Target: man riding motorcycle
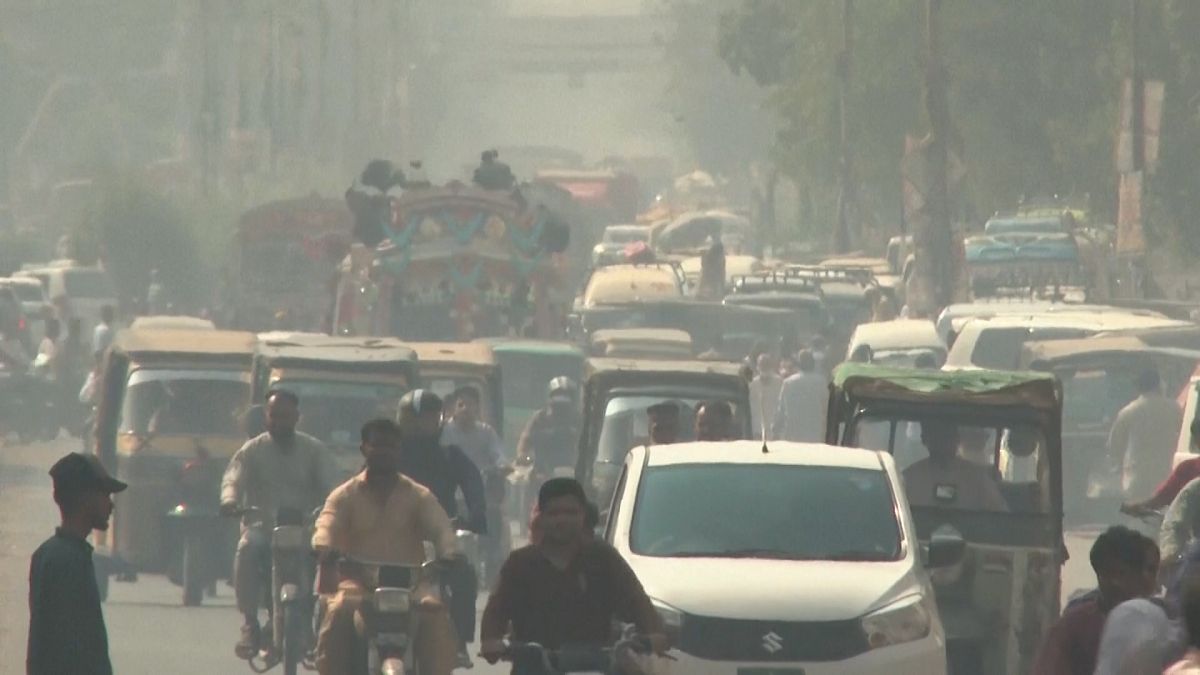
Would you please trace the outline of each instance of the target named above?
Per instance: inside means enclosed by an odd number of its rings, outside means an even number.
[[[496,431],[480,418],[481,398],[479,390],[471,386],[463,386],[453,393],[453,404],[449,405],[450,413],[442,429],[441,443],[446,446],[459,446],[475,464],[483,476],[487,509],[488,534],[482,538],[487,577],[491,579],[511,547],[508,537],[508,528],[504,526],[503,515],[508,483],[507,478],[514,470],[506,461],[503,443]]]
[[[512,552],[502,568],[495,590],[490,595],[481,622],[481,655],[492,664],[505,655],[504,637],[520,642],[534,642],[554,651],[565,646],[605,647],[612,644],[613,620],[633,623],[640,634],[649,637],[655,651],[663,654],[668,646],[661,619],[631,568],[611,546],[586,535],[587,502],[582,485],[573,478],[551,478],[540,487],[538,498],[540,541]]]
[[[400,472],[431,490],[458,528],[481,534],[487,534],[486,503],[482,476],[479,470],[462,449],[454,445],[445,446],[441,443],[443,402],[433,391],[417,389],[406,394],[400,401],[399,410],[402,451],[397,464]],[[450,611],[460,639],[458,662],[460,667],[470,667],[470,658],[465,646],[474,640],[478,584],[473,567],[464,560],[459,560],[445,572],[450,594]],[[464,518],[458,514],[457,496],[461,490],[468,512]]]
[[[521,434],[518,444],[518,457],[520,461],[532,464],[536,484],[553,474],[555,469],[575,466],[577,445],[581,427],[581,416],[578,404],[578,387],[571,378],[563,376],[552,379],[548,387],[548,401],[546,406],[534,414]]]
[[[361,447],[367,468],[335,489],[329,496],[316,523],[312,544],[327,565],[340,554],[363,560],[381,561],[419,567],[425,560],[424,541],[433,543],[439,561],[458,557],[454,526],[431,490],[398,471],[402,452],[400,431],[393,421],[382,419],[369,422],[362,428]],[[364,594],[371,590],[359,579],[341,579],[336,594],[329,600],[317,639],[316,664],[320,675],[350,675],[359,659],[356,618],[363,606]],[[418,589],[420,596],[416,651],[423,660],[420,672],[435,675],[449,675],[455,666],[454,632],[444,605],[429,595],[428,589]]]
[[[243,509],[254,509],[244,516],[234,564],[235,590],[238,608],[243,614],[245,622],[235,650],[239,658],[248,659],[260,650],[261,634],[258,614],[268,579],[264,578],[270,559],[269,531],[279,510],[288,508],[307,514],[323,502],[333,482],[334,470],[328,449],[318,439],[295,430],[299,419],[299,398],[286,390],[273,390],[267,395],[265,410],[266,431],[246,442],[232,457],[222,478],[220,509],[224,515],[234,514]]]

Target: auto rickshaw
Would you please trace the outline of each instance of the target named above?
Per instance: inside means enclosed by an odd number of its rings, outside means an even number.
[[[585,356],[582,349],[572,343],[516,338],[485,338],[476,341],[490,346],[503,374],[502,381],[505,426],[503,438],[509,451],[515,451],[521,433],[532,416],[547,403],[547,385],[556,377],[565,376],[579,383],[583,376]]]
[[[786,354],[800,347],[799,323],[791,310],[688,299],[658,299],[586,308],[577,315],[578,339],[586,344],[598,330],[637,328],[685,330],[691,337],[694,351],[711,352],[729,360],[739,360],[758,347],[774,347]]]
[[[932,371],[847,363],[836,368],[831,382],[826,442],[890,452],[902,473],[919,540],[926,545],[932,537],[960,537],[966,544],[966,556],[959,566],[931,573],[945,630],[950,674],[1013,675],[1028,673],[1046,631],[1059,615],[1061,565],[1065,560],[1062,526],[1062,392],[1056,380],[1049,374],[979,370],[967,371]],[[937,467],[944,462],[955,463],[952,483]]]
[[[332,336],[309,333],[261,334],[254,361],[253,400],[260,403],[271,389],[284,388],[300,397],[302,413],[298,429],[318,438],[334,451],[335,462],[345,478],[361,470],[362,458],[359,450],[361,425],[374,417],[394,417],[400,398],[419,383],[417,356],[413,349],[393,338]]]
[[[628,328],[626,329],[607,329],[594,332],[591,337],[592,354],[599,357],[654,359],[690,359],[695,355],[691,335],[685,331],[674,329],[658,329]]]
[[[152,329],[123,331],[116,339],[105,361],[95,433],[96,453],[112,473],[130,486],[119,498],[105,544],[111,554],[138,571],[153,573],[167,572],[174,580],[187,565],[179,541],[167,526],[166,514],[178,512],[188,495],[218,497],[220,478],[229,459],[246,439],[238,421],[250,402],[250,374],[255,338],[251,333],[211,330]],[[216,569],[230,570],[237,525],[227,518],[219,523],[221,541],[228,539],[228,547],[220,549]]]
[[[1132,336],[1095,337],[1027,342],[1022,349],[1020,368],[1051,373],[1057,377],[1063,386],[1063,430],[1064,498],[1068,517],[1075,520],[1092,515],[1089,511],[1110,515],[1114,513],[1120,496],[1112,474],[1098,471],[1107,467],[1109,433],[1118,412],[1138,395],[1135,383],[1140,373],[1152,368],[1160,374],[1165,394],[1172,397],[1184,389],[1200,358],[1200,351],[1167,347],[1153,347]],[[1096,504],[1089,498],[1094,494],[1097,498],[1111,497],[1110,504]]]
[[[734,414],[734,433],[737,438],[751,438],[749,385],[739,364],[714,361],[591,358],[587,361],[583,395],[583,421],[575,477],[592,491],[605,520],[626,454],[630,449],[649,442],[647,408],[658,403],[675,402],[680,409],[680,442],[694,440],[694,416],[699,404],[710,401],[729,402]]]

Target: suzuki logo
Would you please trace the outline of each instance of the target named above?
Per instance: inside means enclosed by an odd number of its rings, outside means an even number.
[[[770,654],[775,654],[783,649],[784,646],[782,637],[773,631],[772,631],[763,636],[762,641],[763,649]]]

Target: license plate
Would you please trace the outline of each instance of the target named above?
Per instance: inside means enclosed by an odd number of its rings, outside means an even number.
[[[737,675],[805,675],[804,669],[800,668],[762,668],[754,667],[752,668],[738,668]]]

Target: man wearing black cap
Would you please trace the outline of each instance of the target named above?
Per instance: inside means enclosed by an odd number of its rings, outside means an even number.
[[[514,551],[502,567],[496,588],[490,596],[481,621],[481,652],[490,663],[495,663],[503,654],[506,633],[514,641],[538,643],[551,650],[567,645],[606,646],[611,645],[611,627],[614,619],[634,623],[639,633],[649,636],[657,652],[664,652],[667,646],[662,623],[649,598],[630,567],[610,545],[580,535],[586,528],[587,502],[582,485],[572,478],[552,478],[542,485],[538,495],[541,530],[539,542]]]
[[[112,495],[126,489],[126,484],[111,477],[94,455],[71,453],[59,460],[51,469],[55,502],[59,505],[62,521],[55,534],[40,546],[32,556],[30,572],[30,622],[26,668],[29,675],[59,675],[67,673],[85,675],[110,675],[112,671],[108,650],[107,638],[92,558],[92,547],[86,540],[92,530],[107,530],[113,507]]]

